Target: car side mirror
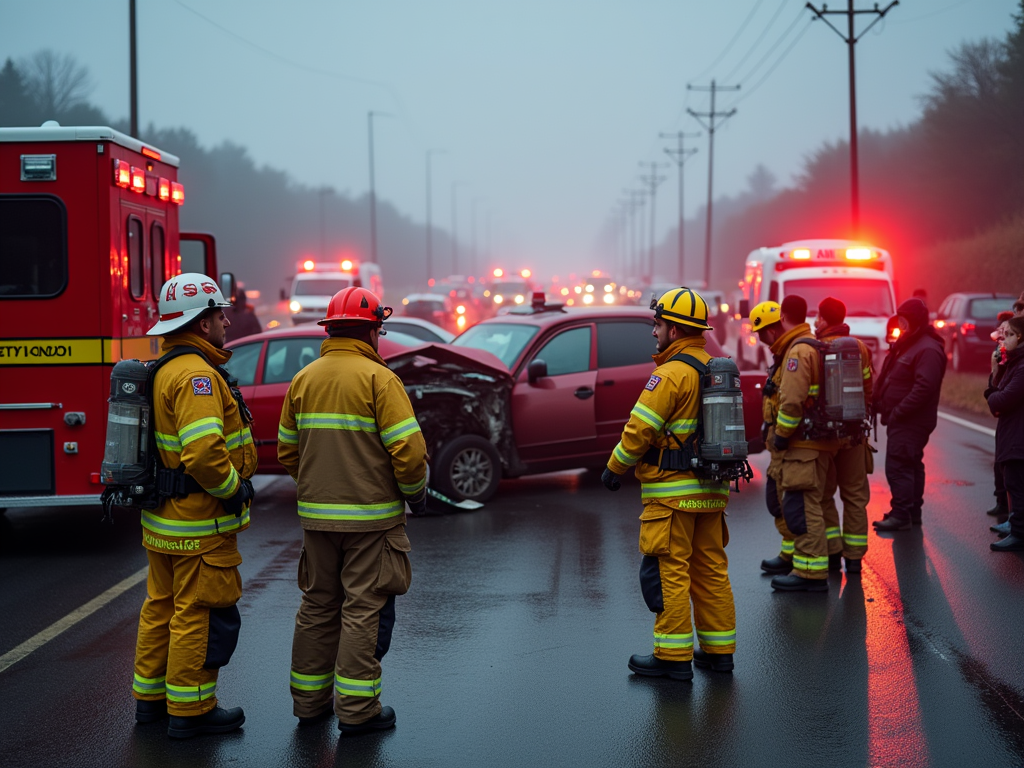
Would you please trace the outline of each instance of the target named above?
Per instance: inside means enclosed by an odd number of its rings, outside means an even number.
[[[548,372],[546,362],[542,359],[536,358],[529,363],[527,368],[528,380],[529,384],[534,384],[537,380],[548,376]]]
[[[748,318],[750,313],[749,300],[747,299],[741,299],[739,303],[739,307],[738,311],[742,318]]]
[[[227,300],[233,304],[235,303],[237,286],[234,274],[229,272],[222,272],[219,277],[219,286],[222,294]]]

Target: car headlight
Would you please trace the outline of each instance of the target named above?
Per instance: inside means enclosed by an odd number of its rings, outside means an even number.
[[[587,293],[582,296],[583,303],[588,305],[592,304],[594,300],[594,296],[590,293]]]
[[[292,300],[289,305],[290,312],[296,313],[301,312],[302,308],[301,304],[296,300]]]
[[[520,304],[521,305],[524,301],[524,296],[520,294],[519,294],[517,295],[516,295],[514,300],[516,304]]]
[[[456,322],[457,326],[461,329],[465,328],[466,322],[466,318],[463,314],[457,317]]]
[[[613,304],[615,299],[614,295],[610,293],[606,293],[603,297],[604,303],[609,304]]]
[[[502,295],[500,294],[494,294],[493,299],[494,303],[499,304],[501,304],[504,300]]]

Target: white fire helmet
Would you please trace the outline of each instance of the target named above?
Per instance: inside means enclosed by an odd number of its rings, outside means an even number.
[[[199,317],[202,313],[211,308],[231,306],[230,302],[226,301],[216,281],[206,275],[199,273],[184,273],[171,278],[161,288],[158,305],[159,311],[159,320],[146,334],[150,336],[166,335],[181,330]]]

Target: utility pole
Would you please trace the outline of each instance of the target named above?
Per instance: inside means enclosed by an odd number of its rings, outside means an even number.
[[[640,162],[641,167],[650,166],[650,174],[646,176],[641,176],[640,180],[648,185],[651,203],[650,216],[649,244],[646,271],[645,277],[650,281],[654,278],[656,238],[655,227],[656,205],[656,193],[657,187],[668,178],[657,173],[659,167],[666,167],[668,164],[653,162],[648,163]]]
[[[676,138],[678,142],[677,149],[665,148],[664,152],[675,161],[677,166],[679,187],[678,198],[679,209],[677,230],[678,238],[678,277],[680,285],[684,284],[685,265],[684,256],[684,183],[683,167],[687,159],[697,152],[697,148],[686,148],[684,143],[686,138],[693,138],[700,137],[699,133],[688,134],[682,131],[675,133],[663,133],[659,136],[664,139]]]
[[[130,30],[130,135],[135,138],[139,136],[138,121],[137,82],[137,52],[136,29],[136,0],[129,0]]]
[[[857,130],[855,77],[855,45],[864,34],[891,10],[894,6],[898,5],[898,0],[894,0],[884,9],[879,10],[877,2],[872,9],[854,10],[853,0],[847,0],[847,11],[829,11],[824,3],[819,11],[810,1],[806,5],[818,18],[822,20],[840,36],[848,46],[849,68],[850,136],[851,225],[853,238],[859,237],[860,228],[858,139]],[[857,36],[854,31],[855,16],[859,14],[875,14],[876,18]],[[829,15],[847,15],[848,34],[846,36],[825,17]]]
[[[426,282],[430,280],[433,274],[432,253],[432,195],[431,162],[432,155],[437,154],[444,154],[444,150],[433,149],[426,152],[426,241]]]
[[[642,242],[642,233],[636,219],[637,214],[644,204],[645,190],[625,189],[624,194],[628,196],[625,202],[629,211],[629,239],[630,255],[629,260],[632,269],[634,264],[639,273],[642,269],[642,260],[641,256]],[[643,276],[638,273],[637,277]]]
[[[715,106],[717,90],[734,91],[741,89],[739,85],[733,86],[719,86],[713,78],[709,87],[702,87],[687,85],[687,90],[710,91],[711,95],[711,105],[710,112],[699,113],[687,108],[688,113],[693,117],[707,130],[709,138],[708,193],[706,221],[705,251],[704,266],[705,289],[710,289],[711,277],[711,255],[712,233],[713,177],[714,133],[719,125],[737,112],[735,108],[725,112],[716,112]],[[708,118],[707,123],[701,118]],[[715,121],[720,117],[720,122]]]
[[[452,231],[451,235],[452,247],[452,257],[451,274],[454,275],[458,274],[458,256],[457,233],[457,199],[456,192],[458,187],[465,183],[457,180],[451,183],[451,213]]]
[[[377,254],[376,198],[375,191],[374,150],[374,117],[391,117],[387,114],[382,112],[369,111],[368,117],[369,159],[370,193],[371,237],[371,262],[378,263]]]
[[[330,188],[325,186],[320,188],[319,192],[320,204],[320,260],[324,263],[327,259],[326,243],[325,232],[325,197],[334,191]]]
[[[472,274],[474,270],[479,263],[479,259],[477,235],[477,205],[485,199],[481,197],[474,197],[471,209],[471,241],[468,273]]]

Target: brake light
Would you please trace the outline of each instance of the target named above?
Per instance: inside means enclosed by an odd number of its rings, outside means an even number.
[[[790,258],[797,260],[809,260],[811,257],[811,253],[809,249],[801,248],[799,249],[795,249],[790,252]]]
[[[185,197],[184,189],[182,184],[178,182],[171,182],[171,201],[176,204],[180,205],[183,204]]]
[[[864,248],[852,248],[846,250],[846,258],[849,260],[870,260],[873,255],[870,249]]]
[[[165,178],[158,178],[157,195],[159,199],[166,202],[170,200],[170,181]]]
[[[146,186],[145,169],[132,166],[130,168],[131,186],[131,190],[137,193],[141,193],[145,191]]]
[[[465,306],[463,305],[458,305],[456,308],[456,313],[460,315],[461,315],[465,314],[466,310]]]
[[[353,267],[353,263],[350,259],[346,259],[341,262],[341,267],[342,271],[350,271]]]
[[[313,271],[315,268],[315,262],[312,260],[307,260],[303,262],[302,266],[305,271]]]
[[[114,159],[114,182],[116,186],[123,188],[128,188],[131,184],[131,174],[129,164],[122,160]]]
[[[934,322],[934,327],[937,329],[941,329],[946,326],[946,322],[943,320],[939,319]]]
[[[962,335],[966,335],[971,332],[975,330],[976,326],[974,323],[968,322],[963,322],[960,327],[960,331]]]

